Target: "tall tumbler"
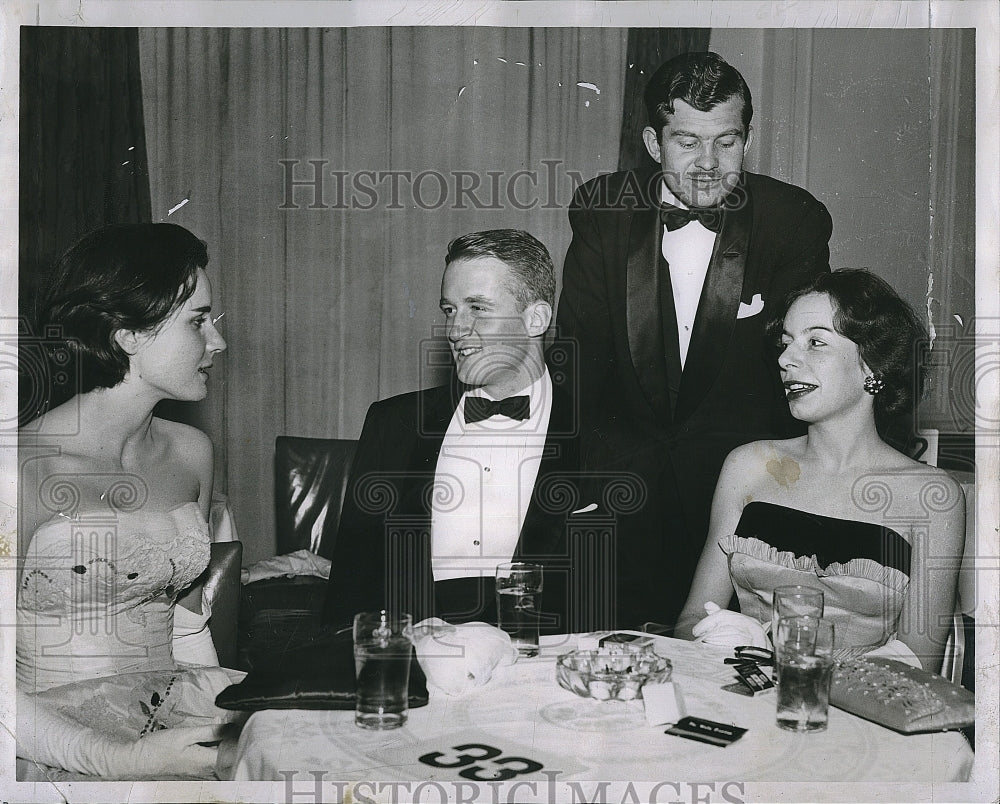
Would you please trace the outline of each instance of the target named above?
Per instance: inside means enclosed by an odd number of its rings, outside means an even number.
[[[777,678],[777,725],[783,729],[800,732],[821,731],[827,729],[829,699],[833,668],[834,627],[831,621],[813,617],[782,617],[778,622],[774,643]]]
[[[356,682],[355,724],[363,728],[380,730],[398,728],[406,723],[408,712],[408,686],[412,647],[412,629],[411,614],[390,614],[384,610],[377,612],[363,612],[355,615],[353,629]]]
[[[526,657],[537,656],[539,649],[539,616],[543,579],[543,569],[540,565],[522,562],[507,562],[498,565],[495,573],[497,606],[499,627],[510,635],[512,645],[517,648],[518,655]]]
[[[809,616],[822,618],[824,614],[824,594],[822,590],[803,585],[787,585],[775,587],[772,593],[772,611],[771,630],[772,642],[776,632],[778,620],[783,617],[796,616]]]

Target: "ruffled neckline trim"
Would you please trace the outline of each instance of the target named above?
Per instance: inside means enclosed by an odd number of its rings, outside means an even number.
[[[719,546],[731,559],[734,554],[745,555],[763,562],[794,570],[811,573],[820,578],[831,576],[846,576],[870,580],[901,593],[906,591],[909,583],[909,576],[896,568],[884,566],[871,558],[853,558],[846,562],[834,562],[824,567],[820,565],[816,556],[797,556],[793,552],[780,550],[755,537],[743,537],[735,534],[719,538]]]

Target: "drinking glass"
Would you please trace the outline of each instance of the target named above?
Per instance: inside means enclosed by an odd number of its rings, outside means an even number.
[[[824,613],[824,596],[823,591],[810,586],[798,585],[777,586],[772,592],[772,606],[771,635],[773,640],[779,619],[791,616],[807,616],[822,618]]]
[[[777,677],[777,725],[783,729],[800,732],[822,731],[827,728],[830,691],[833,667],[834,627],[831,621],[814,617],[798,616],[779,618],[774,642]]]
[[[543,569],[540,565],[521,562],[506,562],[496,566],[496,599],[499,627],[510,635],[511,642],[517,649],[519,656],[529,657],[537,655],[539,650],[539,614],[541,593],[543,589]]]
[[[405,724],[408,713],[408,685],[412,646],[412,629],[411,614],[391,614],[383,610],[378,612],[363,612],[355,615],[353,628],[356,686],[355,724],[366,729],[380,730],[397,728]]]

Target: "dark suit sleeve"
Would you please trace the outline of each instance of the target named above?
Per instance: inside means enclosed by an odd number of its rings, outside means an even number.
[[[832,233],[832,219],[825,206],[811,196],[806,196],[807,200],[802,202],[795,230],[784,243],[773,269],[773,282],[770,295],[771,309],[766,311],[769,317],[780,312],[785,297],[792,290],[808,282],[816,276],[830,271],[830,258],[829,243]]]
[[[557,313],[557,338],[573,351],[573,362],[579,398],[583,405],[595,404],[610,379],[613,360],[611,317],[607,292],[605,259],[597,214],[583,202],[587,189],[595,186],[591,183],[576,191],[568,213],[573,235],[565,260],[562,279],[563,285]]]
[[[383,455],[388,455],[384,440],[392,430],[385,404],[377,402],[369,407],[352,466],[332,558],[332,568],[324,608],[324,622],[341,626],[349,624],[355,612],[382,608],[384,577],[384,535],[385,511],[379,511],[380,502],[388,506],[389,500],[379,500],[378,491],[371,486],[371,481],[383,475],[385,470]]]

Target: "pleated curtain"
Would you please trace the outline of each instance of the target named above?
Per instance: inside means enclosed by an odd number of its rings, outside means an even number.
[[[627,35],[626,29],[401,28],[140,30],[140,55],[153,219],[182,223],[207,241],[220,327],[230,346],[213,371],[209,398],[189,418],[210,433],[216,445],[217,482],[230,496],[248,562],[273,553],[272,455],[275,435],[357,438],[371,401],[446,381],[450,364],[441,335],[438,305],[443,259],[449,240],[468,231],[511,227],[527,229],[547,245],[559,271],[570,237],[565,208],[577,183],[618,167]]]

